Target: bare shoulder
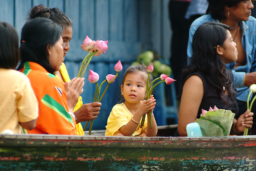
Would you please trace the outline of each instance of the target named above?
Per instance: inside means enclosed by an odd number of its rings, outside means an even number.
[[[203,90],[203,83],[202,79],[198,76],[197,75],[193,75],[187,79],[184,85],[184,87],[197,88],[202,88]]]

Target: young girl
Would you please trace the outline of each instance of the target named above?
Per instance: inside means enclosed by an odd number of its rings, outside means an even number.
[[[18,36],[16,30],[9,24],[5,22],[0,22],[0,78],[1,82],[0,87],[0,133],[7,129],[12,131],[13,133],[17,134],[21,133],[20,125],[27,130],[31,130],[35,127],[38,115],[38,103],[28,78],[24,74],[14,70],[20,58],[19,53],[18,40]]]
[[[125,73],[121,86],[121,92],[125,100],[125,102],[114,106],[111,112],[107,122],[106,131],[105,136],[140,136],[144,137],[149,136],[156,136],[157,132],[157,126],[153,113],[152,116],[152,128],[150,128],[149,115],[149,111],[153,111],[155,104],[155,100],[152,95],[151,98],[147,100],[143,100],[146,96],[146,85],[148,72],[143,66],[139,65],[134,65],[129,67]],[[145,120],[144,126],[140,129],[141,123],[141,117],[147,112],[147,116]],[[152,75],[151,77],[150,83],[152,80]]]
[[[186,125],[194,121],[200,116],[202,109],[207,110],[211,107],[212,109],[215,106],[220,109],[230,110],[237,115],[238,111],[238,106],[236,100],[236,94],[233,82],[233,75],[225,66],[225,64],[233,62],[237,60],[238,53],[237,51],[236,44],[233,40],[229,30],[228,29],[229,27],[223,24],[213,23],[206,23],[198,27],[193,38],[193,42],[192,46],[193,50],[193,54],[190,60],[190,64],[183,73],[183,90],[181,100],[179,113],[178,130],[179,135],[186,136]],[[234,119],[232,130],[233,135],[243,132],[245,127],[252,128],[253,113],[251,113],[247,110],[237,119],[239,120]]]

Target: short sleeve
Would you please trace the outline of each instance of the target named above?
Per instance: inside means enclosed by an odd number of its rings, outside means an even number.
[[[129,120],[125,113],[124,109],[120,108],[116,106],[114,106],[109,116],[107,123],[106,130],[106,134],[104,135],[108,136],[112,136],[116,134],[114,133],[117,133],[120,128],[125,125],[129,122]]]
[[[37,118],[38,116],[38,103],[35,95],[28,79],[26,77],[21,84],[20,80],[17,86],[21,87],[17,90],[17,100],[18,118],[19,122],[28,122]]]

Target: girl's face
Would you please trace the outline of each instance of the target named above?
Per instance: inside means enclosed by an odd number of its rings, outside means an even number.
[[[146,95],[146,83],[147,75],[145,72],[137,71],[139,72],[131,73],[127,74],[125,78],[124,83],[125,84],[121,85],[121,92],[124,97],[125,101],[125,102],[132,103],[140,103],[140,101],[144,99]]]
[[[61,36],[58,41],[52,46],[48,48],[49,59],[48,57],[49,62],[53,69],[55,69],[55,71],[59,71],[61,65],[64,57],[63,54],[64,56],[63,49],[63,41]]]
[[[236,47],[236,43],[233,41],[231,33],[227,30],[227,36],[225,41],[224,42],[223,46],[218,46],[217,48],[217,52],[221,58],[224,62],[225,64],[236,61],[238,56],[238,52]]]
[[[65,27],[62,33],[63,45],[64,53],[64,57],[65,57],[70,48],[70,47],[69,43],[72,38],[72,26],[69,26]],[[63,61],[64,63],[64,59],[63,57]]]
[[[230,8],[230,15],[229,17],[234,20],[237,21],[246,21],[248,20],[250,15],[251,15],[251,9],[255,8],[254,7],[252,1],[253,0],[244,0],[240,2],[238,2],[240,3],[236,6]]]

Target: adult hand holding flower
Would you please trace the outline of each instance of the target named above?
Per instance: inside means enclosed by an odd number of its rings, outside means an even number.
[[[254,96],[253,101],[252,99],[251,104],[249,104],[249,100],[251,95],[253,94],[251,93],[256,93],[256,84],[252,84],[250,87],[250,93],[248,94],[247,103],[247,108],[249,111],[250,113],[252,108],[252,107],[255,100],[256,100],[256,96]],[[243,135],[248,135],[248,127],[246,127],[245,126]]]

